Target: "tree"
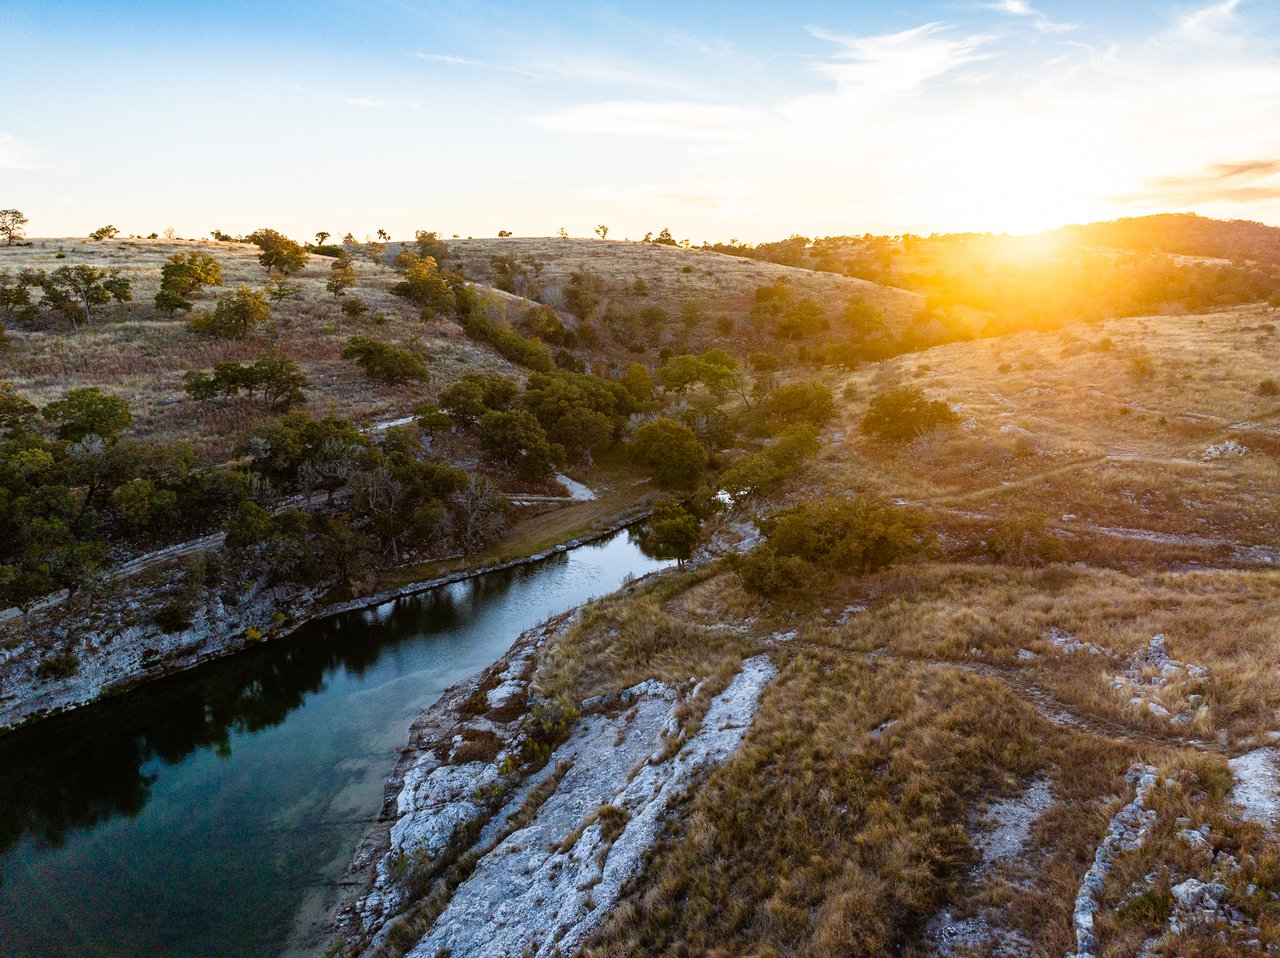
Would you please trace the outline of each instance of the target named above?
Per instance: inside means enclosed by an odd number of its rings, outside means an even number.
[[[280,273],[286,276],[298,272],[308,264],[308,255],[304,247],[275,230],[263,228],[258,230],[246,237],[247,241],[260,248],[259,263],[270,273]]]
[[[28,269],[20,269],[16,275],[4,270],[0,270],[0,338],[3,338],[3,328],[33,318],[38,312],[37,307],[32,304],[29,291],[32,286],[40,285],[42,273]]]
[[[776,432],[791,424],[806,423],[820,427],[833,417],[835,409],[834,397],[830,388],[823,383],[811,380],[797,382],[778,387],[770,391],[759,409],[760,420],[767,431]]]
[[[436,260],[431,257],[415,256],[411,253],[402,255],[398,260],[403,265],[403,279],[391,288],[392,293],[408,300],[424,310],[437,314],[450,312],[453,304],[453,293],[446,279],[439,271]]]
[[[45,406],[42,413],[45,419],[59,424],[56,433],[58,438],[70,442],[78,442],[92,434],[111,441],[133,421],[127,400],[102,393],[99,387],[88,387],[69,391],[64,397]]]
[[[595,232],[602,240],[606,240],[609,229],[607,225],[600,224],[595,228]]]
[[[304,390],[309,385],[309,381],[294,361],[279,350],[271,350],[248,366],[230,362],[217,364],[212,375],[191,371],[184,375],[184,389],[193,399],[202,400],[231,396],[243,391],[252,396],[258,392],[271,407],[284,410],[306,401]]]
[[[707,462],[707,453],[690,427],[664,417],[642,426],[637,432],[629,448],[632,458],[650,467],[658,484],[667,487],[693,487]]]
[[[32,429],[39,411],[35,405],[18,395],[14,384],[10,381],[0,381],[0,438],[11,439],[28,432]]]
[[[102,241],[113,238],[118,235],[120,231],[112,225],[106,225],[95,230],[90,233],[88,239],[95,241]]]
[[[654,505],[652,515],[640,533],[640,545],[645,552],[657,559],[675,559],[681,567],[692,556],[701,532],[701,524],[698,518],[673,497],[661,497]]]
[[[191,321],[192,328],[199,333],[234,339],[246,338],[256,326],[267,321],[271,315],[271,309],[264,294],[253,290],[246,286],[239,286],[234,290],[220,296],[213,313],[194,316]]]
[[[521,476],[531,479],[541,479],[551,474],[557,461],[561,458],[558,451],[549,440],[545,431],[534,416],[526,410],[490,411],[481,418],[479,425],[479,440],[481,448],[495,459],[512,465]]]
[[[929,400],[920,388],[913,386],[896,386],[878,395],[872,399],[860,424],[863,434],[888,442],[905,442],[929,431],[957,423],[960,417],[942,400]]]
[[[206,286],[222,286],[221,264],[210,255],[194,251],[185,254],[179,253],[168,257],[162,268],[161,287],[155,298],[157,308],[170,313],[178,309],[190,309],[191,305],[185,297],[200,290]]]
[[[111,497],[117,513],[123,522],[135,532],[155,534],[161,532],[175,521],[178,515],[178,496],[173,490],[158,488],[152,480],[144,478],[136,478],[116,488]]]
[[[569,310],[573,315],[582,320],[588,320],[600,301],[600,279],[593,274],[583,271],[574,271],[571,275],[563,290],[564,299]]]
[[[303,461],[299,469],[299,480],[304,487],[312,490],[321,489],[327,492],[330,504],[336,491],[356,474],[358,459],[362,449],[359,445],[341,437],[332,436],[323,440],[313,454]]]
[[[448,245],[441,240],[436,231],[417,230],[415,234],[415,243],[418,255],[423,258],[432,258],[438,262],[444,259],[448,254]]]
[[[327,291],[333,294],[335,298],[344,296],[347,289],[355,286],[358,280],[358,275],[353,265],[349,254],[344,249],[335,259],[331,266],[331,274],[325,285]]]
[[[363,336],[350,337],[341,358],[359,362],[370,379],[389,384],[396,384],[408,381],[426,382],[429,378],[429,373],[420,353],[388,344]]]
[[[319,231],[314,234],[315,236],[317,246],[323,246],[325,242],[332,234],[326,231]]]
[[[21,241],[24,237],[23,227],[30,221],[23,213],[16,209],[0,210],[0,235],[4,235],[6,239],[6,245],[11,246],[16,241]]]
[[[271,302],[277,305],[286,300],[299,297],[303,291],[301,285],[289,282],[284,274],[274,274],[270,278],[264,291]]]
[[[819,567],[857,575],[869,574],[896,562],[928,550],[932,542],[921,518],[915,513],[888,505],[873,497],[862,496],[855,498],[829,497],[810,501],[776,515],[760,523],[770,547],[782,556],[794,556]]]
[[[94,308],[107,303],[112,299],[122,303],[132,299],[132,290],[130,280],[120,274],[118,270],[97,268],[86,265],[60,267],[42,277],[40,282],[45,294],[45,303],[68,318],[77,329],[76,315],[82,311],[86,323],[92,322]]]
[[[653,398],[654,382],[646,367],[634,361],[627,366],[620,381],[625,389],[630,393],[637,403],[649,402]]]
[[[440,403],[453,419],[465,425],[473,424],[489,411],[506,411],[512,407],[518,394],[518,387],[515,382],[500,375],[469,373],[440,394]]]
[[[665,227],[659,233],[657,237],[652,240],[653,243],[661,245],[674,246],[680,245],[674,239],[669,229]]]

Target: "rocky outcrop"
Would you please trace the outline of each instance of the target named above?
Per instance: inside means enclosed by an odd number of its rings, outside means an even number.
[[[1070,958],[1093,958],[1098,954],[1099,942],[1094,931],[1094,918],[1100,907],[1102,890],[1115,858],[1123,852],[1134,850],[1141,845],[1156,819],[1156,812],[1146,806],[1148,794],[1157,782],[1157,769],[1152,765],[1135,765],[1126,772],[1126,779],[1135,789],[1135,796],[1113,818],[1078,891],[1073,912],[1073,924],[1077,941],[1077,953]]]
[[[486,672],[453,688],[419,720],[392,784],[383,828],[368,839],[350,873],[354,883],[364,873],[368,889],[340,912],[336,923],[347,944],[369,956],[391,954],[477,956],[571,952],[597,929],[655,841],[670,810],[697,777],[724,760],[737,748],[753,720],[761,690],[776,672],[766,656],[753,657],[717,696],[695,681],[669,684],[653,680],[581,703],[559,743],[535,772],[524,767],[542,703],[531,689],[534,657],[547,641],[574,622],[570,614],[525,633],[506,657]]]
[[[154,678],[184,670],[288,632],[304,621],[316,604],[319,592],[296,586],[267,586],[255,582],[231,604],[215,591],[207,593],[192,608],[188,627],[169,633],[153,622],[147,607],[158,602],[146,591],[126,599],[120,606],[83,622],[52,622],[39,643],[31,638],[0,652],[0,732],[117,693]]]

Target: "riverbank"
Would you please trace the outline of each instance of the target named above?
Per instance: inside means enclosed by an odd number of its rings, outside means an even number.
[[[0,650],[0,735],[128,691],[153,680],[180,673],[267,642],[287,638],[308,623],[341,613],[375,606],[467,579],[537,562],[580,545],[604,538],[643,519],[649,512],[646,504],[602,517],[607,501],[583,503],[585,514],[561,518],[552,528],[580,530],[579,534],[527,554],[495,561],[493,551],[470,560],[451,560],[462,567],[346,601],[326,602],[326,589],[256,584],[229,604],[220,593],[211,592],[195,603],[187,627],[169,633],[145,614],[163,603],[157,596],[163,586],[144,585],[120,596],[91,616],[78,620],[64,616],[48,625],[55,652],[33,639]]]

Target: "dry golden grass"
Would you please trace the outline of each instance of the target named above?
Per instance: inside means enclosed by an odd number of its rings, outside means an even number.
[[[366,421],[407,415],[416,404],[433,399],[442,387],[469,370],[488,367],[514,372],[488,350],[473,345],[452,322],[424,322],[414,308],[388,291],[397,279],[393,270],[358,260],[359,284],[338,300],[323,289],[332,259],[316,256],[291,281],[301,286],[301,296],[274,307],[271,326],[240,342],[199,336],[190,330],[183,313],[170,317],[153,307],[164,259],[177,252],[199,251],[214,256],[223,267],[223,287],[207,289],[193,298],[197,310],[210,310],[219,292],[242,284],[261,289],[269,278],[257,261],[257,248],[246,244],[174,240],[115,240],[103,242],[38,239],[32,247],[0,247],[0,271],[29,267],[47,269],[80,263],[119,269],[133,280],[134,301],[102,308],[100,320],[76,333],[61,318],[41,323],[39,330],[11,332],[11,348],[0,353],[1,376],[13,380],[23,396],[41,406],[74,388],[93,385],[132,401],[136,437],[166,441],[190,439],[205,456],[224,456],[239,437],[270,414],[254,402],[197,403],[184,396],[181,376],[190,369],[208,369],[220,361],[249,361],[272,347],[279,348],[296,360],[311,380],[310,407],[317,415],[329,412]],[[348,337],[358,334],[424,349],[433,378],[431,384],[388,387],[369,382],[356,364],[339,359]],[[340,313],[341,303],[355,299],[365,302],[370,313],[354,319]],[[497,297],[495,308],[501,310],[507,297]]]
[[[633,242],[548,238],[450,240],[449,246],[468,276],[485,277],[491,274],[490,257],[508,255],[542,264],[537,280],[543,287],[545,300],[558,308],[565,306],[560,292],[573,272],[588,272],[603,280],[603,298],[629,310],[657,304],[678,320],[684,303],[696,303],[709,319],[724,314],[740,318],[750,310],[756,289],[784,277],[792,281],[799,295],[812,298],[833,318],[839,315],[852,297],[859,297],[883,310],[892,321],[905,322],[924,304],[919,294],[830,273],[821,273],[707,251]],[[643,280],[649,290],[640,296],[634,292],[635,280]]]
[[[1258,385],[1273,374],[1280,349],[1268,309],[1243,308],[1206,315],[1128,319],[1046,333],[1022,333],[995,340],[951,344],[865,368],[845,378],[839,427],[846,438],[820,478],[825,485],[869,489],[950,511],[997,518],[1039,513],[1067,534],[1088,538],[1090,525],[1128,528],[1249,545],[1280,546],[1280,502],[1274,492],[1280,479],[1280,400],[1259,394]],[[889,385],[909,382],[952,404],[965,422],[951,433],[936,433],[901,447],[888,447],[861,437],[857,426],[870,399]],[[1206,448],[1232,440],[1248,448],[1246,455],[1203,460]]]

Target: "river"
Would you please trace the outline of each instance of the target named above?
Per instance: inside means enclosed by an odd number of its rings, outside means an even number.
[[[268,958],[291,949],[290,933],[320,912],[363,832],[381,809],[383,787],[414,718],[449,686],[500,657],[523,629],[666,564],[645,557],[628,531],[533,564],[479,577],[377,607],[310,623],[289,639],[223,660],[0,738],[0,956]]]

